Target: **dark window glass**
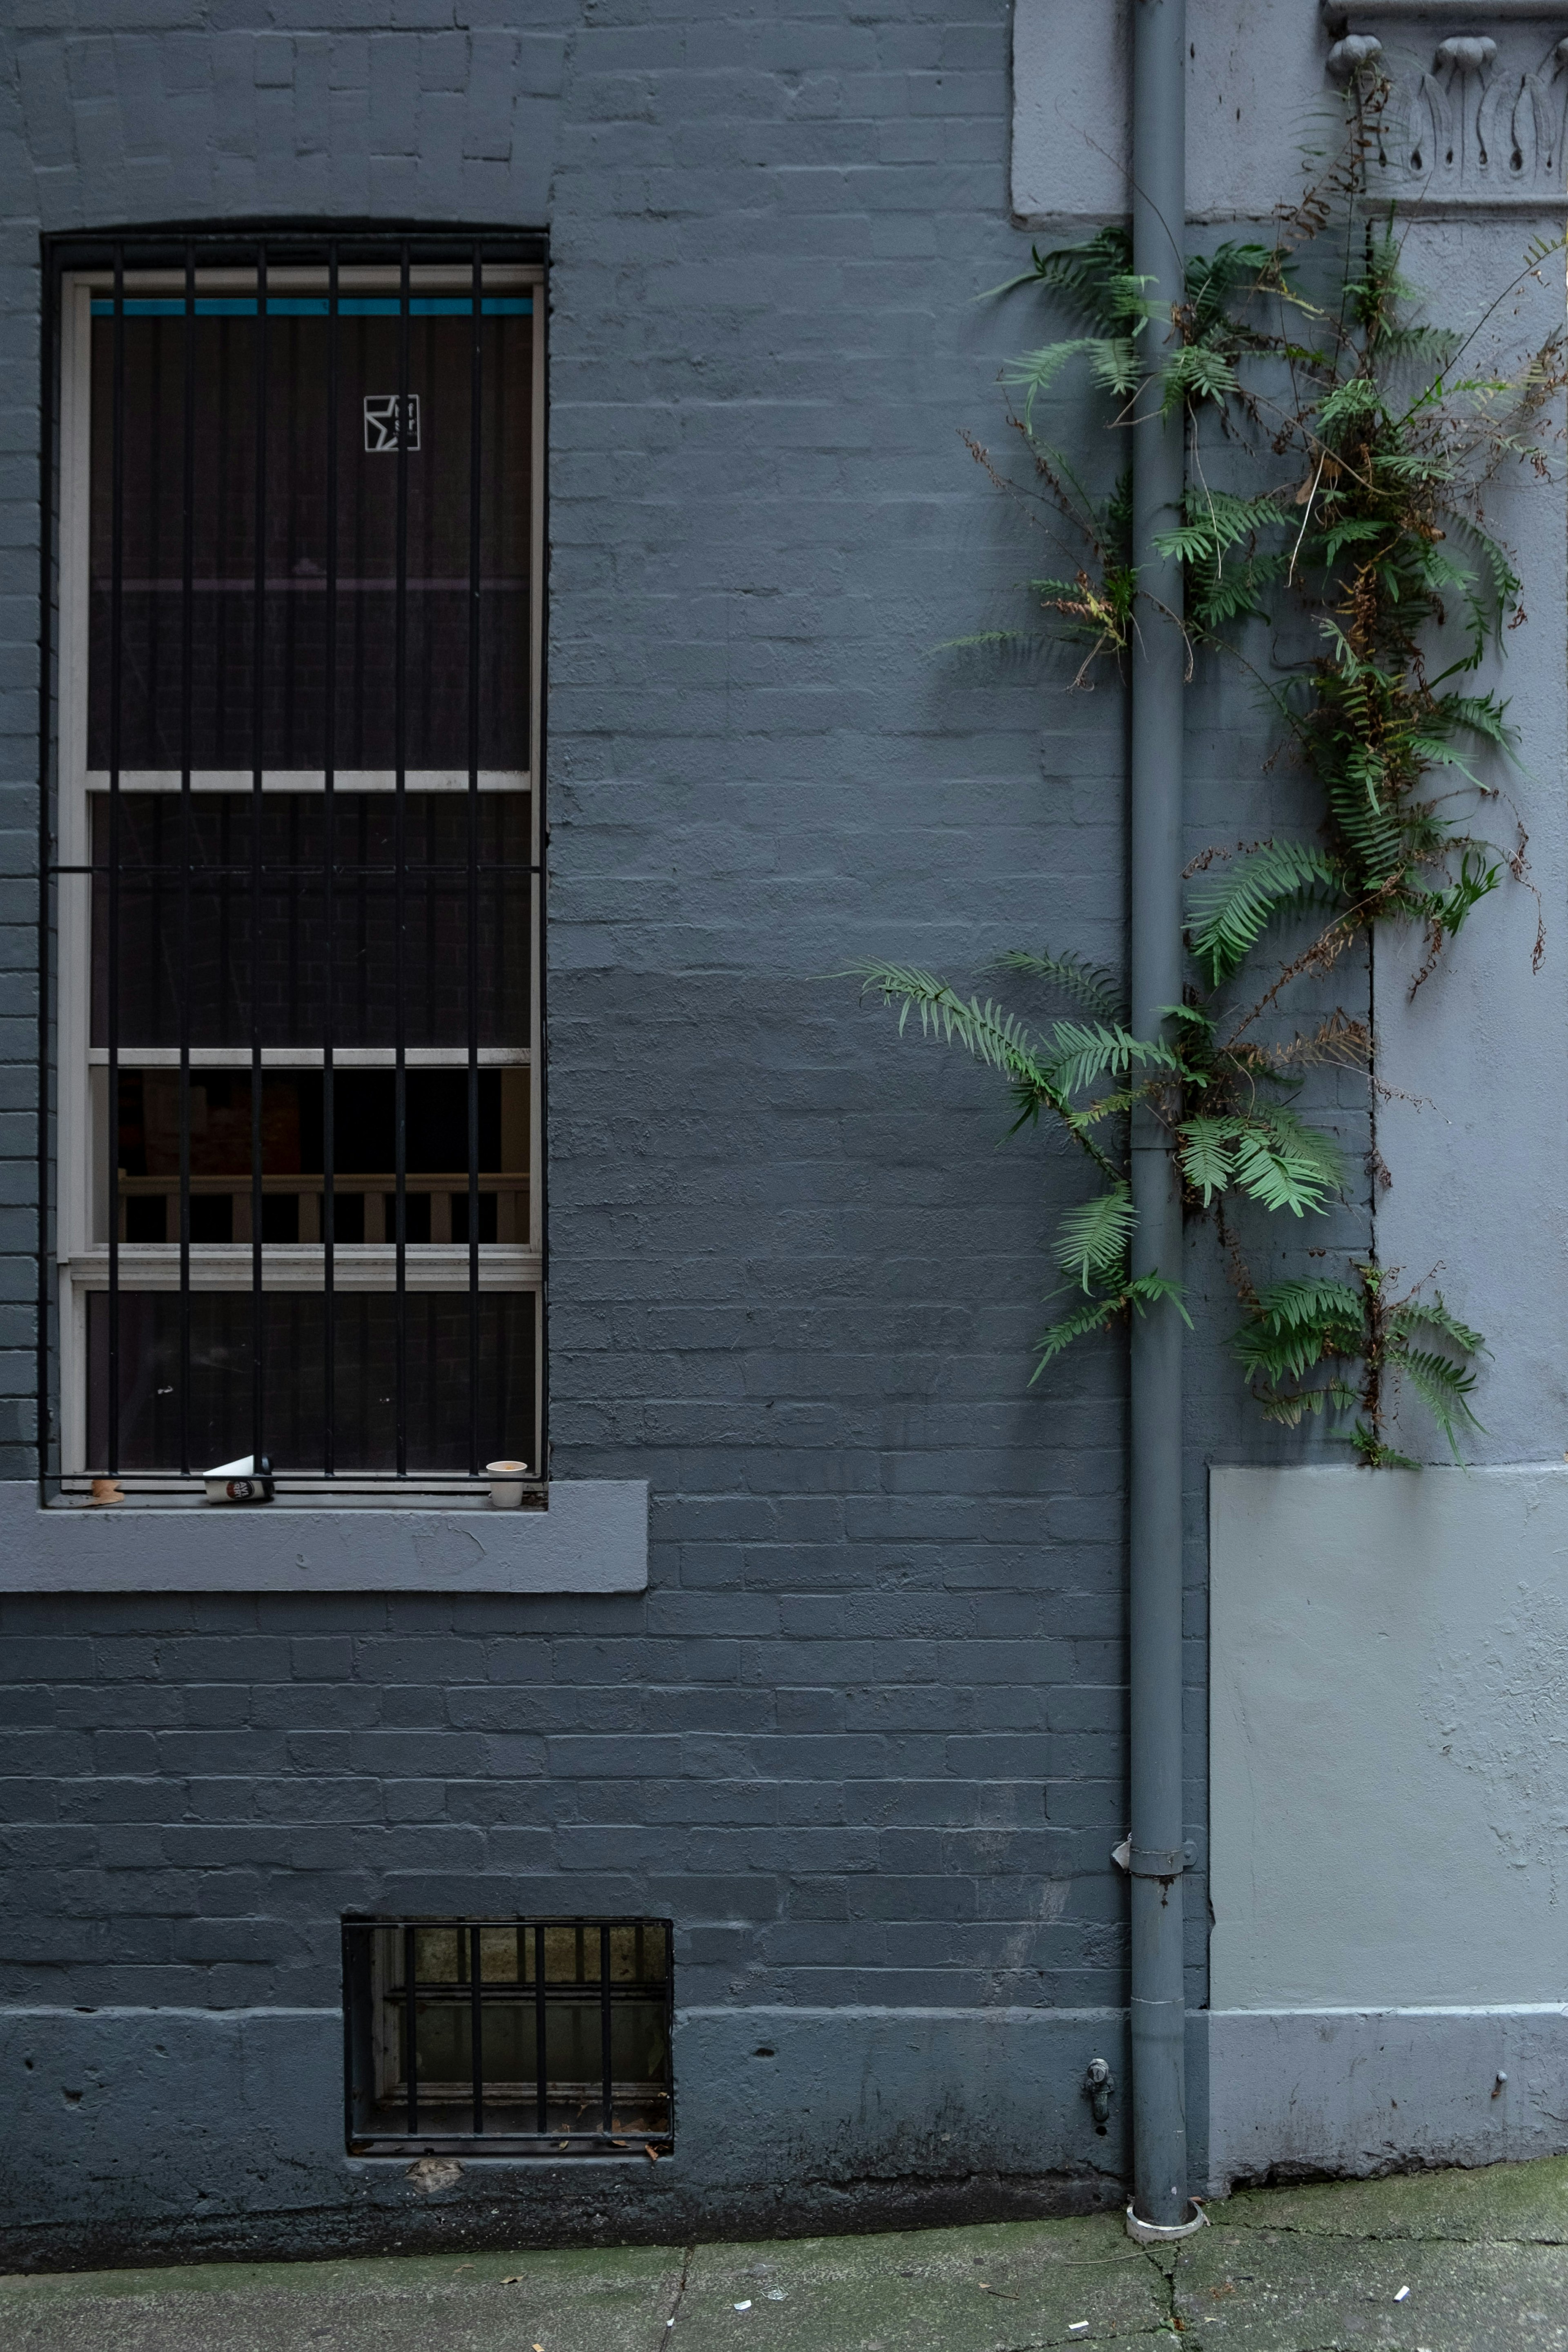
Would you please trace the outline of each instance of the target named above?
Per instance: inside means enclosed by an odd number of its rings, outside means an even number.
[[[405,1076],[405,1239],[412,1244],[466,1242],[468,1237],[468,1081],[467,1070],[411,1070]],[[191,1239],[195,1242],[237,1242],[253,1239],[251,1075],[198,1068],[190,1079]],[[395,1080],[392,1070],[335,1070],[334,1239],[344,1244],[395,1240]],[[268,1073],[262,1078],[263,1240],[318,1243],[323,1236],[324,1079],[319,1072]],[[179,1241],[180,1073],[166,1069],[119,1073],[121,1240],[161,1244]],[[477,1074],[480,1242],[527,1243],[530,1078],[523,1068]]]
[[[411,1290],[406,1295],[408,1469],[466,1475],[468,1468],[468,1296]],[[398,1303],[395,1293],[340,1289],[335,1297],[334,1415],[339,1467],[379,1473],[395,1469],[395,1328]],[[180,1300],[178,1293],[121,1288],[119,1469],[129,1472],[162,1470],[180,1458]],[[250,1293],[195,1290],[191,1297],[190,1444],[197,1468],[241,1457],[252,1451],[252,1302]],[[279,1471],[319,1471],[323,1456],[323,1296],[320,1293],[265,1292],[262,1297],[267,1373],[263,1448]],[[481,1293],[479,1300],[479,1379],[477,1410],[479,1459],[531,1459],[534,1424],[534,1299],[526,1293]],[[89,1294],[89,1467],[101,1467],[106,1460],[109,1352],[107,1295]]]
[[[320,1045],[327,1031],[330,935],[332,1042],[342,1046],[391,1046],[396,1042],[396,796],[387,793],[334,793],[331,923],[323,873],[326,795],[278,792],[262,796],[260,827],[262,970],[256,971],[252,942],[253,794],[202,793],[190,797],[189,977],[191,1041],[195,1045],[249,1047],[253,985],[263,1046]],[[403,992],[405,1044],[416,1048],[468,1045],[468,796],[460,793],[413,793],[405,795]],[[121,798],[119,1028],[122,1050],[179,1043],[184,814],[179,793],[123,793]],[[488,792],[479,796],[479,1045],[520,1045],[529,1038],[530,913],[529,795]],[[107,1044],[110,814],[106,793],[92,801],[94,860],[92,1043]]]
[[[325,298],[277,297],[268,305],[261,766],[319,771],[326,738],[328,333]],[[467,298],[414,298],[408,380],[418,406],[418,445],[407,452],[406,766],[466,770],[468,762],[470,310]],[[256,634],[256,305],[255,298],[197,299],[193,763],[196,769],[251,769]],[[124,323],[121,766],[175,770],[182,761],[183,457],[185,323],[180,302],[130,300]],[[335,766],[384,771],[395,764],[396,428],[400,327],[394,297],[345,298],[339,333]],[[481,769],[518,769],[528,761],[531,318],[520,299],[483,320],[479,750]],[[98,298],[92,323],[92,455],[89,766],[110,765],[113,304]]]

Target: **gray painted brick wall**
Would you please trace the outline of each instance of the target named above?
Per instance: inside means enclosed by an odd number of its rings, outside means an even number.
[[[1038,318],[973,299],[1027,259],[1007,215],[1007,7],[549,0],[278,0],[263,30],[240,7],[181,0],[15,0],[0,75],[0,801],[2,918],[0,1321],[5,1475],[30,1466],[38,230],[262,215],[506,220],[551,229],[549,615],[551,1429],[556,1474],[647,1477],[653,1495],[651,1590],[635,1600],[58,1599],[5,1601],[5,2000],[15,2003],[329,2008],[337,1999],[337,1915],[351,1905],[667,1910],[676,1920],[681,2003],[1116,2006],[1123,2000],[1123,1892],[1107,1857],[1122,1822],[1122,1366],[1114,1341],[1087,1348],[1026,1389],[1049,1277],[1041,1241],[1081,1179],[1062,1155],[1013,1143],[995,1087],[824,976],[881,952],[971,975],[1009,943],[1121,953],[1124,709],[1113,681],[1069,695],[1072,667],[932,649],[1014,618],[1038,546],[964,452],[961,427],[1004,444],[994,375]],[[1194,842],[1261,832],[1263,737],[1199,683]],[[1231,1310],[1205,1254],[1192,1455],[1243,1443],[1228,1372],[1205,1368]],[[1202,1823],[1202,1592],[1194,1591],[1194,1823]],[[1203,2000],[1202,1886],[1194,1887],[1194,1999]]]

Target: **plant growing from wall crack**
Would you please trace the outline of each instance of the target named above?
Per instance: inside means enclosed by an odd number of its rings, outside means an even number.
[[[1268,244],[1228,242],[1190,261],[1171,354],[1152,371],[1142,351],[1152,310],[1121,227],[1045,255],[1001,293],[1039,288],[1076,311],[1082,331],[1025,354],[1006,373],[1037,510],[1077,541],[1078,562],[1029,585],[1053,632],[1082,648],[1081,686],[1100,661],[1125,658],[1137,624],[1128,478],[1101,499],[1039,423],[1058,378],[1086,367],[1117,430],[1147,401],[1183,415],[1191,455],[1184,513],[1158,544],[1183,562],[1191,656],[1220,651],[1250,669],[1321,796],[1317,835],[1207,851],[1192,866],[1186,936],[1194,977],[1162,1040],[1132,1036],[1116,978],[1066,952],[1014,952],[1003,965],[1052,989],[1071,1011],[1037,1031],[989,995],[963,994],[937,974],[889,963],[855,966],[866,989],[998,1072],[1011,1089],[1016,1129],[1047,1119],[1096,1169],[1100,1189],[1059,1221],[1053,1253],[1069,1297],[1038,1344],[1037,1371],[1084,1336],[1182,1293],[1171,1276],[1130,1274],[1129,1115],[1146,1103],[1173,1133],[1188,1210],[1216,1221],[1245,1314],[1234,1344],[1243,1375],[1266,1416],[1289,1424],[1318,1412],[1341,1424],[1369,1467],[1409,1463],[1385,1437],[1398,1381],[1418,1395],[1454,1454],[1468,1425],[1481,1338],[1422,1284],[1398,1297],[1370,1253],[1351,1259],[1345,1280],[1314,1276],[1255,1287],[1226,1217],[1239,1202],[1301,1220],[1340,1197],[1348,1174],[1338,1142],[1292,1107],[1311,1066],[1352,1066],[1379,1098],[1373,1026],[1341,1011],[1279,1042],[1262,1042],[1292,980],[1329,972],[1353,944],[1391,925],[1423,936],[1418,989],[1476,908],[1509,876],[1529,887],[1523,831],[1500,847],[1472,829],[1480,806],[1501,800],[1473,763],[1512,754],[1506,705],[1474,677],[1489,648],[1523,618],[1519,579],[1484,522],[1486,488],[1505,466],[1545,467],[1539,428],[1565,371],[1555,340],[1511,376],[1468,372],[1469,338],[1417,319],[1394,221],[1366,217],[1359,194],[1386,86],[1367,73],[1352,86],[1344,148]],[[1245,662],[1237,625],[1287,619],[1292,605],[1306,614],[1310,648],[1302,661],[1261,673]],[[1250,976],[1282,923],[1312,915],[1310,940],[1260,981]],[[973,438],[971,451],[1002,488],[1017,488]],[[1209,483],[1216,455],[1238,488]],[[1373,1131],[1371,1181],[1385,1181]],[[1533,248],[1526,274],[1556,247]]]

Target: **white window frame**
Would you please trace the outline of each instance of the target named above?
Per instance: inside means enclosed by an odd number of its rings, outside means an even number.
[[[99,1080],[102,1114],[95,1117],[93,1069],[108,1063],[108,1049],[90,1045],[91,864],[90,796],[108,793],[108,772],[87,768],[90,553],[91,298],[114,291],[111,272],[69,270],[61,279],[59,431],[57,1076],[58,1271],[60,1484],[63,1493],[87,1490],[88,1296],[108,1290],[107,1083]],[[528,792],[531,800],[531,1028],[526,1046],[479,1049],[479,1067],[526,1066],[530,1074],[529,1229],[526,1243],[480,1243],[479,1288],[535,1294],[535,1419],[530,1475],[542,1482],[543,1403],[542,981],[542,805],[545,330],[544,272],[540,265],[485,263],[486,292],[532,292],[529,766],[521,771],[480,771],[480,792]],[[412,1471],[401,1479],[391,1473],[279,1474],[279,1492],[411,1502],[483,1489],[485,1479]],[[406,1244],[406,1289],[468,1293],[468,1245]],[[250,1291],[250,1243],[190,1244],[190,1289]],[[395,1244],[336,1243],[333,1249],[334,1288],[386,1291],[395,1286]],[[321,1244],[265,1244],[264,1290],[321,1290],[324,1277]],[[121,1291],[179,1288],[179,1245],[119,1243]],[[410,294],[471,291],[469,268],[413,264]],[[398,289],[395,264],[342,267],[340,294]],[[326,292],[325,267],[268,267],[268,293]],[[201,1493],[194,1475],[119,1473],[125,1493]],[[197,267],[197,295],[255,292],[254,270]],[[185,293],[183,271],[126,270],[126,296]],[[405,791],[468,793],[467,769],[406,770]],[[192,770],[192,792],[250,792],[254,777],[246,770]],[[244,1048],[191,1047],[190,1066],[248,1073],[251,1059]],[[123,770],[121,792],[181,791],[180,771]],[[321,1048],[263,1048],[262,1068],[303,1070],[322,1066]],[[468,1067],[467,1048],[405,1048],[406,1068]],[[395,791],[393,771],[334,770],[335,791]],[[323,772],[263,771],[264,792],[321,791]],[[395,1049],[333,1046],[336,1068],[393,1067]],[[179,1048],[145,1049],[123,1041],[121,1067],[179,1067]]]

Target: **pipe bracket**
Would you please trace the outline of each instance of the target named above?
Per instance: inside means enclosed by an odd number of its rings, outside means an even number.
[[[1134,1847],[1130,1837],[1112,1849],[1111,1860],[1129,1875],[1171,1881],[1193,1866],[1195,1857],[1195,1845],[1190,1839],[1181,1848],[1166,1849]]]

